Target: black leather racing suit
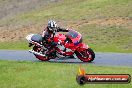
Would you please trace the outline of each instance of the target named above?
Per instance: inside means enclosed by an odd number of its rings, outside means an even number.
[[[45,42],[49,44],[52,46],[56,46],[57,45],[53,40],[53,38],[56,32],[69,32],[69,30],[64,28],[57,27],[55,30],[56,31],[50,31],[48,27],[46,27],[43,31],[42,35],[43,39],[43,41],[47,41]]]

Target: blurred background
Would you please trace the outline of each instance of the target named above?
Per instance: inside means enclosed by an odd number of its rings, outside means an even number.
[[[25,39],[26,35],[30,34],[31,33],[40,33],[40,35],[45,26],[46,27],[48,20],[52,19],[58,22],[59,27],[70,28],[76,30],[82,34],[84,42],[88,44],[91,47],[97,52],[132,52],[132,0],[0,0],[0,49],[28,49],[26,40]]]

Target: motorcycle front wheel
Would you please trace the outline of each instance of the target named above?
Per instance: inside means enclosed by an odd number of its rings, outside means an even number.
[[[95,54],[91,48],[88,48],[88,49],[80,51],[76,51],[75,53],[76,55],[81,61],[86,62],[92,62],[94,59],[95,58]]]

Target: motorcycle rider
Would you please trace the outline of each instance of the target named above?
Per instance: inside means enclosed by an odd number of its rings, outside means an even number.
[[[47,41],[45,42],[49,44],[52,46],[56,46],[57,45],[53,40],[53,38],[56,32],[66,32],[70,31],[67,29],[58,27],[56,22],[52,20],[51,19],[48,23],[47,27],[43,30],[42,37],[43,37],[43,41]]]

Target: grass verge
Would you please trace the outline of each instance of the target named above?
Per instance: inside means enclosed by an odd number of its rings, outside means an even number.
[[[115,26],[104,26],[96,25],[92,24],[94,25],[85,24],[87,25],[79,26],[77,31],[78,31],[82,34],[83,38],[83,42],[89,45],[89,47],[90,47],[96,52],[114,52],[127,53],[131,53],[132,51],[132,30],[124,27],[118,26],[119,27]],[[25,40],[21,40],[23,41],[19,41],[13,42],[12,41],[6,42],[0,42],[0,49],[8,49],[12,50],[10,49],[17,50],[25,50],[29,49],[28,44],[29,43]]]
[[[104,18],[121,17],[132,17],[131,10],[132,12],[131,5],[132,1],[130,0],[96,0],[71,0],[63,0],[57,3],[55,3],[47,4],[49,5],[41,8],[42,9],[37,9],[26,12],[27,13],[20,14],[11,18],[4,20],[0,21],[1,24],[0,25],[27,25],[41,23],[43,22],[47,22],[47,20],[52,19],[68,21],[78,21],[84,19],[89,19],[89,20],[93,19]]]
[[[28,44],[28,42],[24,41],[15,41],[11,42],[12,41],[8,42],[0,42],[0,50],[28,50],[29,49]]]
[[[132,84],[131,83],[129,84],[89,84],[82,86],[78,85],[76,82],[76,75],[78,71],[79,65],[77,64],[56,63],[44,62],[34,62],[16,61],[5,61],[1,60],[0,63],[0,88],[81,88],[79,87],[88,88],[126,88],[131,88]],[[86,71],[87,73],[92,74],[128,74],[132,75],[132,69],[129,67],[118,67],[100,66],[96,66],[89,63],[90,64],[83,64],[82,66]]]

